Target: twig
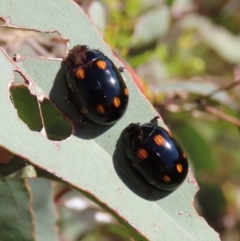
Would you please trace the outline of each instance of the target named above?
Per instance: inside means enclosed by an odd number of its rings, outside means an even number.
[[[235,87],[235,86],[240,84],[240,80],[233,82],[224,86],[218,88],[211,92],[207,95],[200,97],[201,99],[205,99],[205,100],[210,98],[215,94],[218,92],[225,90],[228,90],[234,87]]]
[[[240,127],[240,120],[238,120],[238,119],[227,114],[211,106],[207,105],[203,105],[204,110],[208,112],[209,113],[210,113],[219,118],[227,121],[239,127]]]

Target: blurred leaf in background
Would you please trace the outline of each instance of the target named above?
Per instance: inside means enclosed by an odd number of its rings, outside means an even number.
[[[198,211],[221,236],[222,241],[240,241],[240,210],[239,179],[240,165],[239,118],[240,88],[237,84],[231,88],[224,87],[240,80],[240,4],[238,0],[209,1],[205,0],[109,0],[97,1],[81,0],[77,2],[91,18],[103,35],[105,40],[119,58],[125,59],[136,76],[135,81],[142,84],[145,93],[160,113],[166,123],[187,152],[196,178],[200,186],[200,190],[196,196],[195,205]],[[63,185],[57,183],[55,187],[56,197],[61,193],[64,198],[55,198],[62,219],[60,223],[62,234],[71,240],[131,240],[128,234],[111,218],[106,221],[98,221],[96,213],[105,213],[102,209],[72,190],[64,193],[67,188]],[[42,34],[31,31],[25,31],[1,28],[0,44],[12,57],[15,52],[25,55],[52,57],[66,57],[66,41],[60,38],[58,34]],[[76,211],[66,200],[72,196],[77,198],[77,204],[83,204],[83,208]],[[10,161],[7,168],[1,170],[1,174],[6,175],[16,171]],[[19,168],[24,166],[24,159],[14,157],[19,163]],[[220,88],[224,89],[207,98],[213,91]],[[70,132],[70,126],[66,124],[67,137]],[[204,105],[198,104],[201,99],[205,100]],[[81,229],[76,223],[82,223]]]
[[[239,117],[240,103],[239,93],[240,88],[238,84],[240,80],[239,69],[240,57],[239,53],[240,45],[240,5],[238,0],[210,1],[186,0],[160,1],[121,1],[105,1],[109,8],[109,17],[106,27],[105,37],[107,42],[123,56],[135,69],[138,75],[137,81],[141,81],[145,87],[145,93],[150,93],[150,98],[152,102],[179,141],[183,144],[192,162],[192,166],[200,186],[196,201],[199,211],[221,235],[223,240],[240,240],[239,224],[240,220],[239,191],[240,177],[239,179],[240,167]],[[209,94],[220,87],[224,89],[211,96],[216,102],[208,100],[207,105],[214,106],[214,110],[207,108],[207,112],[199,108],[198,99]],[[231,187],[227,191],[226,186]]]

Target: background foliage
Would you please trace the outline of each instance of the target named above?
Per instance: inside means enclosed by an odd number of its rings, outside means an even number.
[[[240,78],[239,71],[240,56],[238,50],[240,46],[240,3],[234,0],[222,1],[150,1],[134,1],[105,1],[109,11],[109,17],[106,23],[105,36],[107,42],[121,54],[135,70],[142,82],[144,91],[175,135],[184,146],[191,160],[194,173],[200,187],[195,204],[200,214],[204,216],[210,225],[221,234],[222,240],[240,240],[239,231],[239,171],[240,166],[239,141],[239,82]],[[199,99],[204,98],[215,89],[223,88],[222,92],[218,92],[207,99],[207,104],[214,109],[199,105]]]
[[[151,0],[105,0],[103,1],[77,1],[80,5],[91,18],[103,35],[105,40],[122,60],[144,93],[154,105],[178,140],[184,147],[189,156],[194,174],[200,187],[195,200],[195,206],[199,212],[216,231],[220,233],[222,240],[240,241],[239,231],[240,219],[239,173],[240,169],[239,138],[239,109],[240,53],[240,5],[238,0],[207,1],[189,0]],[[130,240],[129,236],[116,223],[113,219],[102,211],[99,207],[82,197],[76,203],[75,193],[61,186],[56,186],[56,201],[61,203],[62,229],[65,236],[77,240]],[[59,38],[58,34],[40,34],[35,32],[15,30],[1,29],[0,40],[1,46],[5,48],[11,57],[15,53],[49,57],[66,57],[66,42]],[[76,219],[82,223],[81,233],[75,224]],[[74,207],[82,212],[80,220],[74,211]],[[223,91],[212,92],[219,89]]]

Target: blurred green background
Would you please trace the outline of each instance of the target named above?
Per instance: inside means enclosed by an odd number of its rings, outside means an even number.
[[[200,187],[195,199],[195,208],[220,235],[222,241],[240,241],[240,153],[239,132],[240,122],[239,117],[240,83],[240,0],[234,0],[150,0],[107,0],[99,1],[81,0],[77,2],[90,17],[116,55],[120,58],[143,92],[152,103],[174,135],[183,146],[187,153],[191,163],[191,168]],[[72,238],[76,240],[130,240],[130,236],[109,217],[105,217],[100,208],[92,204],[83,197],[79,197],[83,206],[78,207],[78,215],[74,210],[75,206],[70,200],[77,195],[72,193],[59,209],[62,217],[61,223],[63,232],[67,237],[80,232],[74,224],[81,217],[82,226],[81,235]],[[9,55],[13,57],[14,53],[48,57],[66,58],[66,41],[62,40],[58,34],[46,34],[34,32],[9,29],[0,29],[0,46],[5,48]],[[101,218],[97,219],[97,212]]]

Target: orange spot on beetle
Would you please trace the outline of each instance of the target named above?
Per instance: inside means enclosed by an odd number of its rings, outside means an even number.
[[[148,154],[146,150],[142,148],[136,151],[138,152],[136,153],[137,157],[141,160],[147,159],[148,158]]]
[[[82,69],[78,69],[76,72],[76,77],[79,79],[84,79],[85,77],[85,71]]]
[[[121,102],[119,98],[120,97],[114,97],[113,102],[114,107],[118,108],[120,106]]]
[[[164,174],[163,178],[162,178],[165,183],[169,183],[171,180],[171,178],[169,176],[165,175]]]
[[[187,158],[187,156],[185,152],[182,153],[184,158]]]
[[[183,171],[183,167],[179,162],[177,165],[176,163],[176,168],[179,173],[181,173]]]
[[[103,60],[98,60],[96,63],[99,68],[103,70],[106,69],[107,65],[107,63]]]
[[[101,114],[104,114],[105,112],[105,110],[103,106],[99,104],[96,108],[97,112]]]
[[[165,139],[160,135],[158,134],[157,136],[156,134],[153,138],[155,143],[160,146],[164,144]]]
[[[124,93],[127,97],[129,93],[128,94],[128,89],[126,88],[124,89]]]

